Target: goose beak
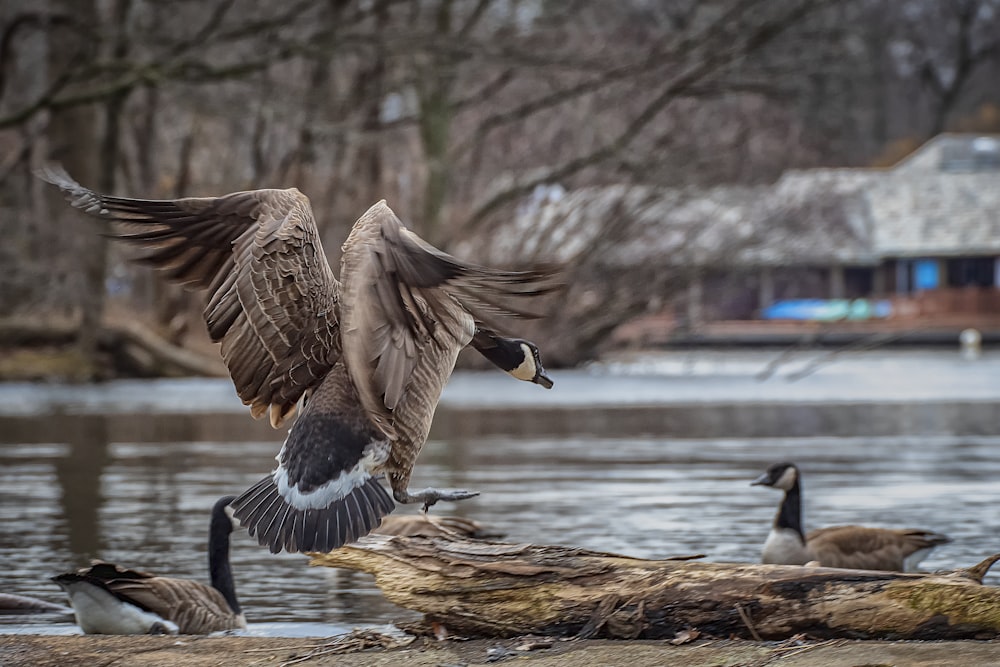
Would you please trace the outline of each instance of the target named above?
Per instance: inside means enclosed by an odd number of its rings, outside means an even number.
[[[547,389],[551,389],[554,383],[543,370],[540,370],[536,376],[535,383],[540,385]]]
[[[768,473],[763,473],[749,485],[768,485],[769,481],[769,477]]]

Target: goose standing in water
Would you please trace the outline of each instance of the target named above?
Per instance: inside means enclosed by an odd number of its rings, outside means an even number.
[[[218,342],[237,391],[255,418],[267,414],[276,428],[294,412],[300,399],[305,403],[277,457],[278,468],[233,501],[236,518],[270,551],[329,551],[369,533],[395,505],[377,478],[386,475],[396,502],[431,505],[440,500],[460,500],[477,494],[465,490],[409,489],[411,470],[428,434],[437,403],[460,350],[469,344],[513,377],[551,388],[534,344],[498,334],[506,318],[537,317],[512,303],[553,290],[552,271],[507,272],[465,263],[429,245],[404,226],[383,200],[374,205],[356,221],[343,247],[339,282],[324,253],[308,198],[296,189],[246,191],[215,197],[153,201],[115,197],[86,190],[60,168],[46,168],[38,176],[60,188],[74,208],[115,222],[112,235],[149,251],[140,261],[162,270],[167,279],[210,294],[204,314],[211,340]]]
[[[751,484],[767,486],[784,491],[784,496],[763,550],[762,563],[800,565],[814,562],[821,566],[839,568],[914,572],[921,561],[936,547],[951,542],[950,537],[922,529],[890,529],[848,525],[823,528],[804,534],[802,525],[800,470],[792,463],[778,463],[771,466]]]
[[[230,537],[233,527],[229,504],[235,497],[227,496],[218,500],[212,510],[209,533],[208,553],[211,587],[193,580],[164,577],[125,568],[106,562],[98,562],[88,568],[56,576],[52,579],[67,591],[80,628],[87,634],[203,634],[246,627],[246,622],[237,600],[229,557]]]

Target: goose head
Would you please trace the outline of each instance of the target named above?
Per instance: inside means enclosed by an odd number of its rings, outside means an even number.
[[[493,339],[497,347],[483,352],[492,362],[512,376],[520,380],[535,383],[547,389],[553,387],[553,382],[546,373],[541,361],[538,347],[533,343],[523,339],[496,337]]]
[[[768,467],[766,471],[753,481],[750,485],[760,485],[787,491],[793,488],[798,478],[798,470],[795,464],[787,462],[773,464]]]

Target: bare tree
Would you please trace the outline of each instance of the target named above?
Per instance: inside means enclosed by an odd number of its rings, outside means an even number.
[[[1000,3],[995,0],[953,0],[948,2],[936,2],[924,7],[913,6],[911,13],[903,15],[907,30],[899,44],[909,46],[911,59],[910,65],[931,94],[930,122],[927,135],[932,136],[945,130],[948,121],[953,115],[972,77],[980,67],[1000,57]]]
[[[157,317],[178,343],[203,327],[176,325],[178,313],[197,312],[197,303],[152,288],[147,273],[126,270],[118,250],[104,251],[86,223],[66,224],[54,217],[66,208],[42,198],[29,170],[45,159],[61,159],[87,186],[149,197],[213,194],[251,187],[299,187],[311,197],[329,251],[335,251],[354,218],[377,199],[386,197],[418,231],[439,245],[487,254],[533,192],[621,184],[682,188],[769,182],[789,167],[865,163],[889,141],[945,125],[969,105],[994,99],[988,74],[997,72],[997,0],[918,3],[881,0],[707,0],[664,3],[518,0],[294,0],[289,5],[252,0],[67,2],[15,0],[0,6],[0,194],[5,240],[0,255],[18,269],[0,278],[0,314],[74,312],[82,332],[98,331],[106,268],[117,290],[112,303],[149,310],[148,301],[171,302]],[[677,286],[693,276],[661,263],[607,280],[607,251],[633,236],[632,217],[611,206],[590,251],[569,267],[574,290],[556,305],[582,342],[565,346],[568,362],[589,355],[614,322],[646,308],[657,291],[632,294],[630,283]],[[942,36],[931,31],[939,25],[953,26]],[[585,314],[601,311],[600,323]]]

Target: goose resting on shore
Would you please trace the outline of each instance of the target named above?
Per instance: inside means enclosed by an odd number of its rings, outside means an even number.
[[[95,562],[91,567],[55,576],[53,580],[66,590],[80,627],[87,634],[203,634],[246,627],[246,621],[237,600],[229,557],[230,537],[233,527],[229,504],[235,497],[227,496],[218,500],[212,509],[208,543],[208,555],[211,586],[192,580],[158,576],[149,573],[124,568],[108,562]]]
[[[425,509],[439,500],[460,500],[477,494],[466,490],[408,489],[413,465],[426,439],[443,386],[452,373],[458,353],[469,344],[515,378],[551,388],[534,344],[498,334],[508,318],[537,317],[514,303],[555,289],[552,270],[509,272],[469,264],[440,251],[407,229],[383,200],[375,204],[356,221],[343,247],[339,282],[328,263],[308,198],[296,189],[246,191],[215,197],[154,200],[131,199],[96,193],[78,184],[60,167],[41,169],[39,177],[59,187],[73,206],[89,214],[113,221],[112,236],[149,251],[139,261],[163,270],[166,279],[209,292],[204,315],[212,341],[218,342],[238,394],[256,418],[267,414],[277,428],[305,401],[278,455],[277,468],[234,500],[232,507],[243,526],[272,551],[329,551],[369,533],[399,503],[423,503]],[[384,474],[392,489],[392,499],[377,479]]]

